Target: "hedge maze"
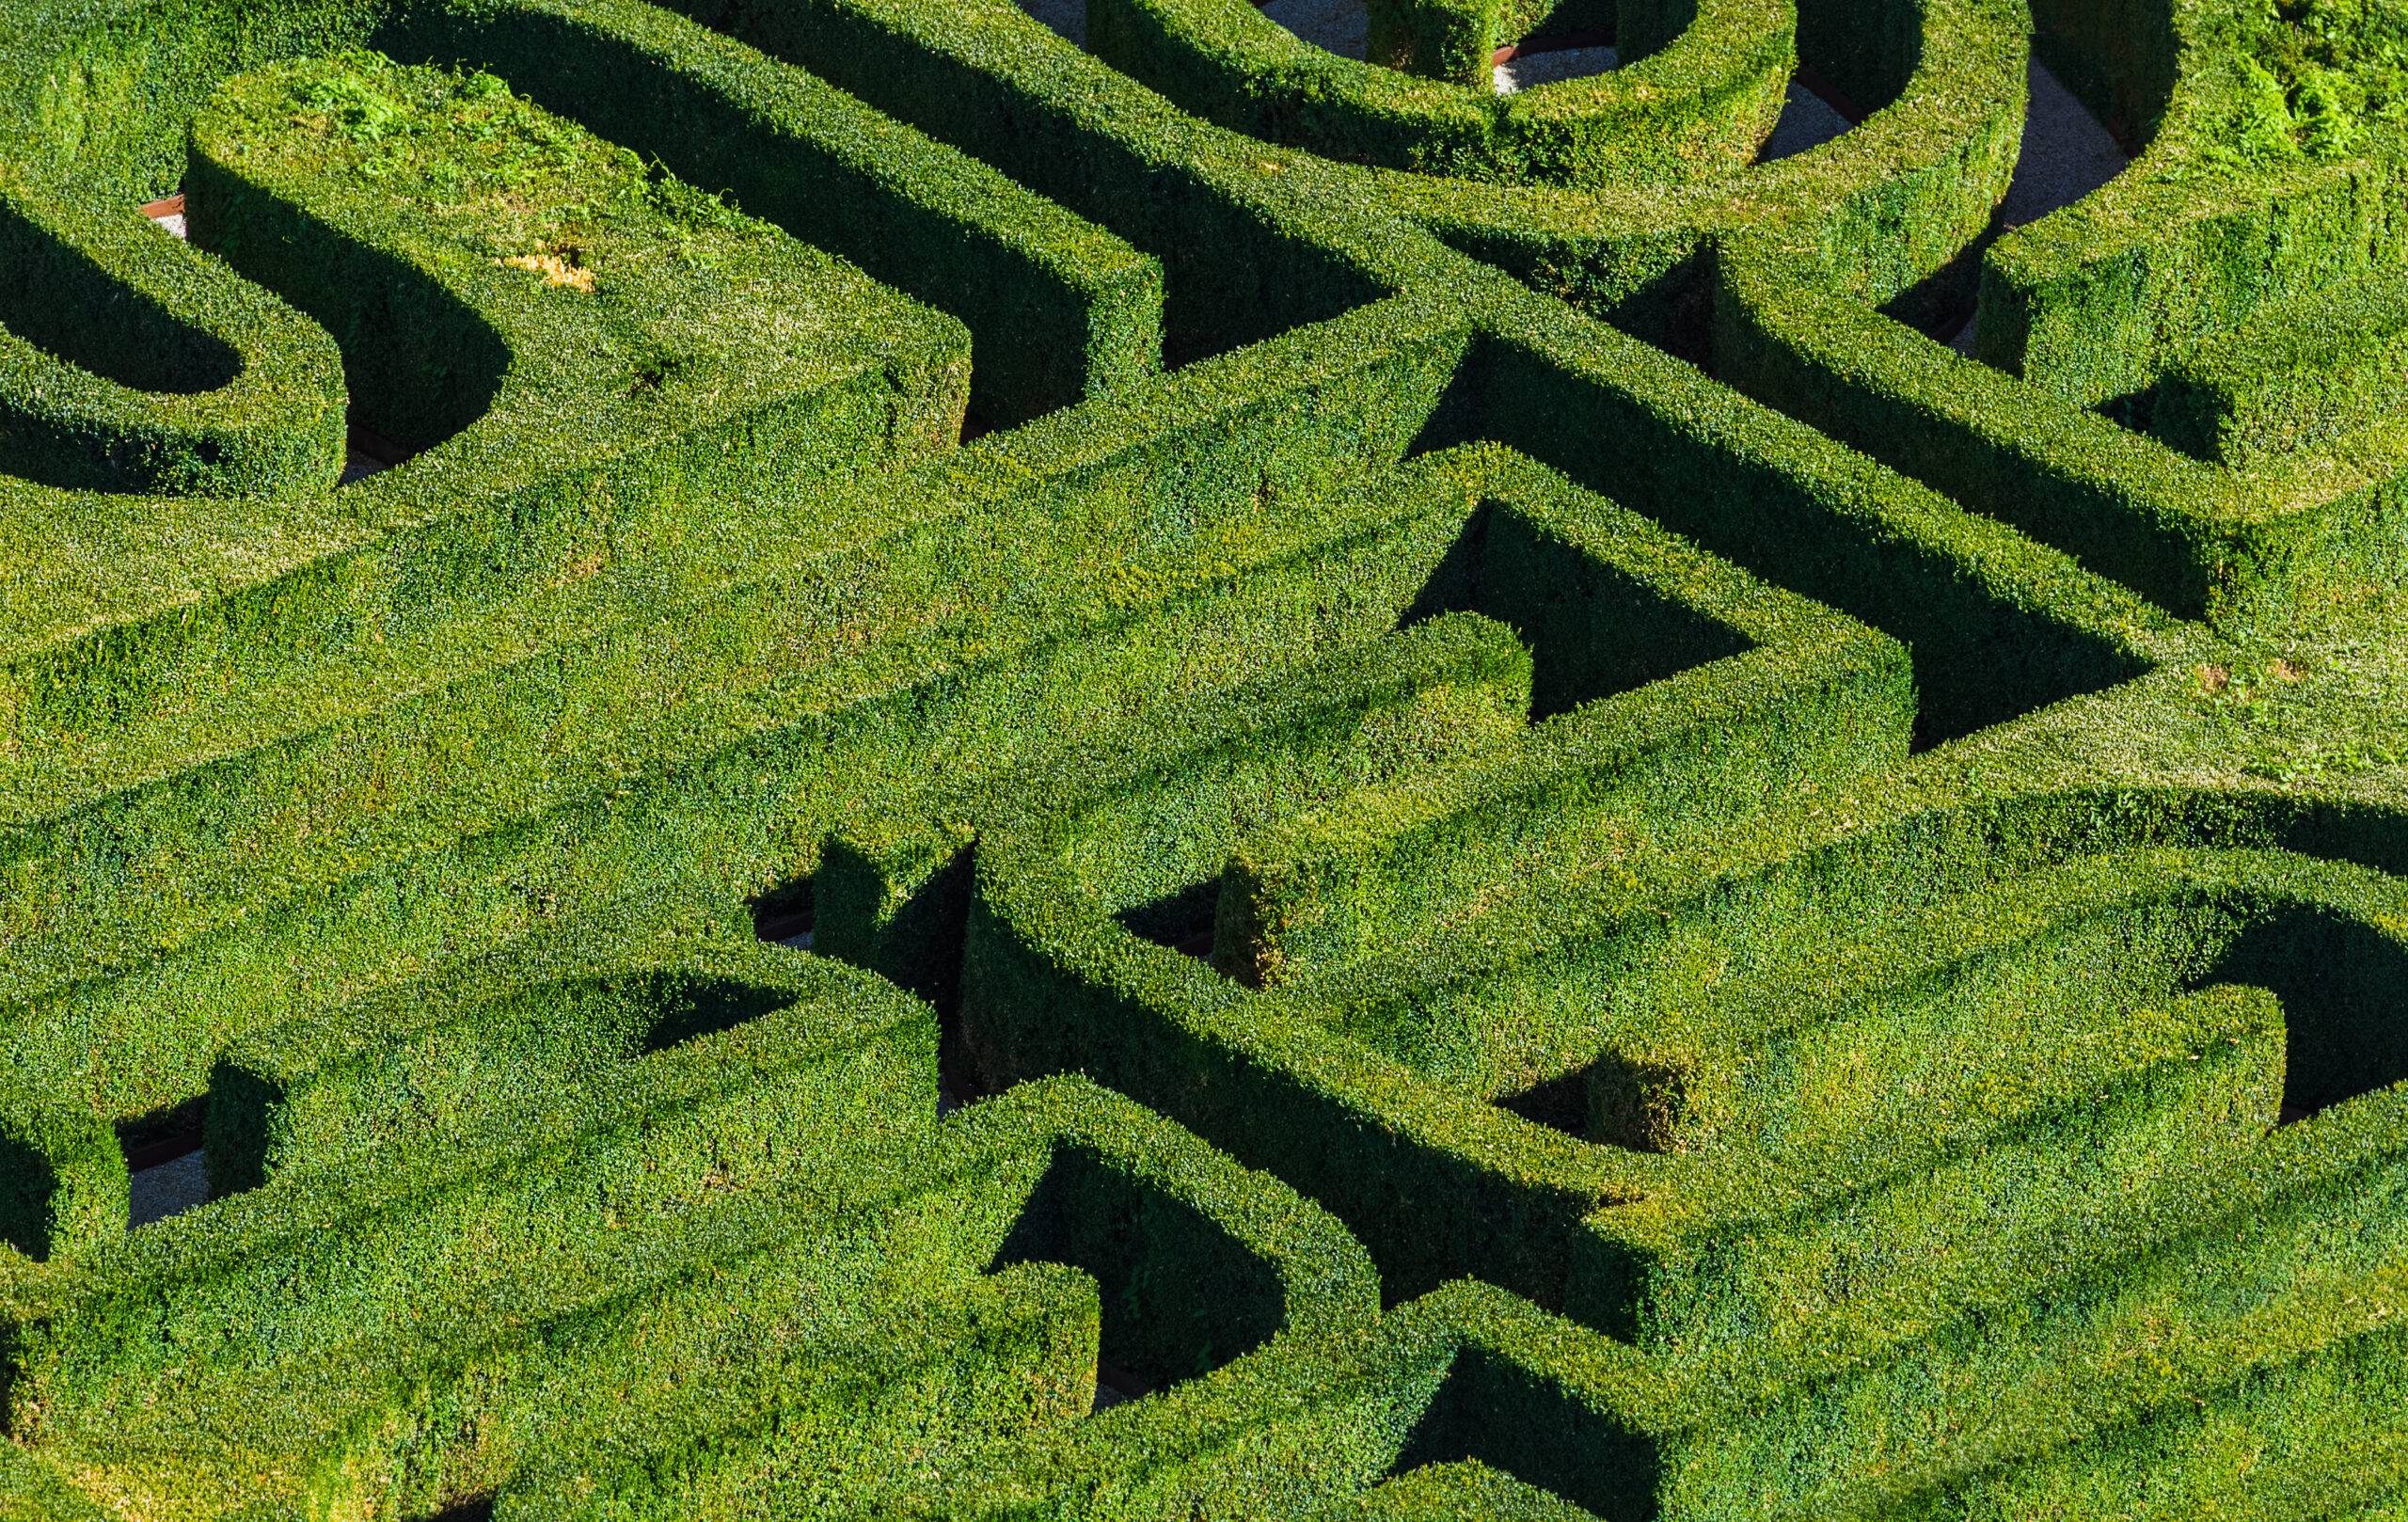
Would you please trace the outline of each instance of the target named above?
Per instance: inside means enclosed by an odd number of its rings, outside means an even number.
[[[9,1522],[693,1522],[770,1518],[1623,1522],[2387,1522],[2408,1510],[2408,8],[2375,0],[1367,0],[1354,57],[1240,0],[0,0],[0,1517]],[[1586,47],[1613,67],[1501,92],[1499,60]],[[2063,184],[2067,103],[2123,170]]]

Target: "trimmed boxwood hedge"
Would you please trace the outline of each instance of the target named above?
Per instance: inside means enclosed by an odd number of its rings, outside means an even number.
[[[2401,313],[2408,298],[2397,277],[2378,276],[2268,308],[2226,335],[2184,354],[2158,383],[2150,416],[2153,434],[2195,455],[2226,464],[2304,451],[2378,422],[2397,407],[2401,368]]]
[[[1984,822],[1938,818],[1823,866],[1837,899],[1817,911],[1856,924],[1865,894],[1894,883],[1864,953],[1896,971],[1716,991],[1735,1012],[1809,1019],[1814,1034],[1777,1038],[1754,1076],[1710,1077],[1676,1049],[1618,1045],[1596,1064],[1587,1121],[1599,1139],[1674,1151],[1582,1148],[1493,1105],[1503,1068],[1460,1068],[1493,977],[1502,1061],[1532,1060],[1530,1021],[1543,995],[1593,1029],[1604,1009],[1676,1010],[1707,926],[1728,945],[1751,927],[1776,968],[1800,945],[1805,861],[1682,912],[1622,886],[1625,929],[1553,972],[1543,955],[1497,945],[1497,909],[1452,925],[1420,987],[1402,954],[1279,995],[1251,993],[1130,934],[1110,908],[1211,857],[1029,843],[1083,865],[1043,870],[1026,848],[983,844],[964,999],[967,1043],[992,1072],[1081,1067],[1162,1107],[1331,1205],[1366,1238],[1394,1291],[1472,1271],[1566,1308],[1646,1351],[1652,1431],[1693,1427],[1696,1476],[1669,1465],[1654,1482],[1669,1514],[1720,1515],[1764,1488],[1735,1464],[1808,1483],[1796,1452],[1735,1442],[1790,1407],[1830,1485],[1941,1486],[2095,1431],[2097,1452],[2134,1451],[2105,1434],[2161,1404],[2254,1400],[2251,1369],[2289,1359],[2293,1343],[2237,1314],[2218,1275],[2281,1275],[2320,1338],[2377,1336],[2395,1308],[2364,1276],[2389,1250],[2367,1233],[2388,1208],[2366,1171],[2388,1156],[2408,1055],[2381,1032],[2400,965],[2395,881],[2277,855],[2099,858],[2021,909],[1950,901],[1982,856],[1932,859],[1989,839]],[[2138,1386],[2107,1340],[2094,1387],[2063,1385],[2070,1347],[2100,1348],[2099,1324],[2071,1308],[2117,1306],[2160,1280],[2196,1324],[2202,1353]],[[2015,1358],[2029,1359],[2032,1406],[1986,1427],[1949,1414],[1944,1391],[1993,1392]],[[2036,1296],[2073,1318],[2010,1356],[2005,1318]],[[2038,1066],[2018,1091],[1997,1022],[2015,1007]],[[1380,1028],[1402,1019],[1437,1023],[1433,1039],[1398,1043]],[[1766,1108],[1762,1142],[1737,1136],[1741,1100]],[[2284,1418],[2349,1431],[2351,1407]],[[2314,1310],[2324,1272],[2349,1309]],[[2267,1137],[2284,1101],[2312,1118]],[[1955,951],[1970,929],[2015,949]],[[2070,1024],[2034,1022],[2044,990]],[[1960,1356],[1992,1372],[1963,1379],[1941,1371]],[[1834,1444],[1856,1430],[1897,1454]],[[1733,1052],[1735,1036],[1703,1037],[1698,1051]],[[1893,1112],[1832,1108],[1843,1092]],[[1815,1384],[1868,1365],[1895,1371]],[[1460,967],[1468,945],[1495,971]],[[2170,867],[2166,890],[2133,885]]]
[[[0,310],[0,472],[56,487],[116,493],[301,495],[330,485],[341,468],[346,394],[339,358],[326,335],[254,286],[196,280],[187,256],[164,236],[128,217],[101,223],[90,241],[68,242],[47,207],[0,177],[0,258],[11,272],[6,308]]]
[[[2055,1],[2035,8],[2058,39],[2050,53],[2115,106],[2129,137],[2147,144],[2130,170],[2101,191],[2001,239],[1984,261],[1976,353],[2054,394],[2089,405],[2146,389],[2186,345],[2233,325],[2261,305],[2381,264],[2397,246],[2390,154],[2382,150],[2343,160],[2259,166],[2234,160],[2230,151],[2254,85],[2246,37],[2264,10],[2242,0],[2184,0],[2167,7],[2077,7]]]
[[[1091,57],[1006,4],[591,0],[0,0],[0,240],[27,278],[0,300],[0,1515],[610,1517],[2111,1516],[2133,1498],[2273,1522],[2382,1506],[2408,1484],[2398,1415],[2406,828],[2392,777],[2268,781],[2221,716],[2296,713],[2243,678],[2324,688],[2241,621],[2388,577],[2390,420],[2332,376],[2385,364],[2388,149],[2164,185],[2240,108],[2232,6],[2038,5],[2042,52],[2150,149],[2142,173],[2059,222],[1992,236],[2024,116],[2029,18],[2006,0],[1617,7],[1626,71],[1496,103],[1472,91],[1492,37],[1605,24],[1581,8],[1381,8],[1380,50],[1444,81],[1307,56],[1259,17],[1146,2],[1098,10]],[[1865,120],[1821,150],[1751,166],[1793,52]],[[211,1201],[137,1228],[129,1148],[198,1117]],[[1884,312],[1934,309],[1979,266],[1988,357],[1955,359]],[[338,488],[347,422],[421,452]],[[809,905],[811,955],[758,943],[744,904]],[[181,186],[193,244],[139,225],[135,205]]]
[[[1523,34],[1503,32],[1504,15],[1416,14],[1403,38],[1375,11],[1371,52],[1431,59],[1433,79],[1330,54],[1297,38],[1239,0],[1110,0],[1088,7],[1089,44],[1097,56],[1222,126],[1335,159],[1480,180],[1590,185],[1683,177],[1719,161],[1744,162],[1764,143],[1780,112],[1794,55],[1794,10],[1782,0],[1702,0],[1677,35],[1658,35],[1672,8],[1634,2],[1626,27],[1617,12],[1611,31],[1628,51],[1615,71],[1498,96],[1490,87],[1490,56]]]
[[[1215,963],[1249,984],[1274,984],[1361,958],[1390,938],[1413,932],[1491,882],[1530,873],[1588,871],[1599,855],[1747,817],[1804,786],[1839,786],[1903,757],[1914,717],[1905,653],[1893,642],[1793,597],[1772,592],[1656,530],[1500,452],[1432,461],[1441,487],[1476,502],[1460,541],[1416,600],[1416,613],[1455,607],[1503,621],[1536,657],[1527,740],[1478,750],[1437,776],[1409,774],[1382,788],[1360,788],[1250,840],[1229,860],[1216,930]]]
[[[1100,1324],[1103,1359],[1208,1404],[1216,1383],[1361,1328],[1376,1310],[1375,1281],[1359,1249],[1321,1213],[1127,1103],[1073,1082],[1030,1086],[937,1130],[933,1014],[861,972],[630,911],[564,924],[472,966],[246,1038],[220,1063],[208,1093],[210,1167],[220,1201],[84,1253],[15,1288],[8,1426],[18,1438],[78,1447],[117,1489],[214,1509],[231,1496],[324,1509],[376,1498],[423,1505],[499,1484],[504,1511],[640,1475],[639,1514],[679,1514],[676,1487],[768,1484],[792,1457],[741,1438],[829,1417],[872,1451],[905,1429],[875,1423],[950,1421],[959,1444],[1085,1412],[1093,1393]],[[676,1399],[680,1365],[730,1382],[703,1403]],[[620,1343],[629,1325],[644,1326],[641,1366]]]
[[[2219,353],[2272,374],[2289,361],[2343,365],[2354,332],[2379,367],[2381,317],[2344,293],[2379,288],[2376,272],[2400,241],[2391,208],[2395,151],[2379,140],[2353,158],[2257,166],[2230,162],[2228,144],[2247,89],[2243,5],[2194,0],[2157,17],[2120,8],[2043,12],[2052,59],[2115,106],[2148,147],[2103,191],[2000,237],[1981,256],[1972,363],[1879,314],[1912,279],[1854,284],[1829,277],[1821,244],[1772,227],[1723,244],[1715,268],[1713,368],[1742,389],[2050,544],[2185,616],[2253,617],[2288,595],[2392,571],[2400,454],[2388,417],[2375,402],[2284,427],[2285,450],[2240,447],[2217,464],[2223,403],[2210,401]]]
[[[964,322],[974,333],[973,404],[990,426],[1015,423],[1142,375],[1160,364],[1161,269],[1117,239],[814,80],[653,8],[613,0],[578,0],[574,5],[430,9],[414,16],[396,40],[435,57],[473,56],[537,100],[575,117],[613,141],[634,144],[689,181],[720,190],[740,206]]]

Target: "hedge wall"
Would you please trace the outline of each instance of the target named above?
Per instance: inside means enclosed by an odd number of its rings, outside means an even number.
[[[1375,7],[1372,65],[1329,58],[1222,0],[1107,2],[1083,52],[1002,0],[0,0],[0,1514],[31,1518],[929,1517],[2376,1517],[2408,1484],[2398,1404],[2407,816],[2394,746],[2389,143],[2369,23],[2308,51],[2225,0],[2026,8],[2003,0]],[[2029,229],[2000,228],[2036,48],[2145,153],[2110,190]],[[1498,100],[1484,89],[1494,44],[1610,28],[1627,68]],[[1813,151],[1754,163],[1794,74],[1862,119]],[[2364,120],[2261,162],[2233,153],[2281,66],[2284,120]],[[1978,362],[1908,327],[1975,298]],[[135,214],[182,190],[189,242]],[[152,1220],[170,1177],[211,1197]]]

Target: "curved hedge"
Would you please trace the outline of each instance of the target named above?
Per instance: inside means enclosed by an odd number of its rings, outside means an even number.
[[[1121,0],[1089,9],[1090,44],[1099,58],[1154,86],[1190,110],[1225,127],[1334,158],[1426,173],[1486,180],[1590,185],[1687,175],[1718,161],[1743,162],[1756,152],[1778,117],[1793,57],[1794,13],[1785,0],[1705,0],[1675,36],[1654,35],[1669,17],[1642,4],[1610,28],[1627,54],[1622,68],[1500,96],[1489,88],[1491,55],[1517,39],[1501,15],[1413,17],[1405,25],[1375,26],[1374,51],[1439,60],[1434,80],[1334,55],[1298,39],[1239,0]]]
[[[0,469],[55,487],[104,492],[277,496],[323,490],[341,472],[346,394],[339,359],[325,334],[254,286],[194,279],[193,258],[130,216],[103,222],[93,242],[66,242],[42,199],[0,182],[0,245],[11,272],[10,308],[0,313]]]
[[[1372,6],[1373,65],[1332,58],[1220,0],[1126,0],[1091,14],[1092,55],[1003,1],[0,0],[0,1516],[97,1519],[1645,1517],[1682,1521],[2383,1517],[2408,1485],[2400,1408],[2408,802],[2400,745],[2387,24],[2324,3],[2273,18],[2218,0]],[[2000,226],[2038,56],[2144,152],[2122,180],[2027,229]],[[1496,44],[1609,29],[1627,68],[1498,100],[1484,88]],[[1861,119],[1820,148],[1754,163],[1794,74]],[[180,191],[188,243],[136,214]],[[1977,359],[1928,337],[1972,314]]]
[[[2051,53],[2128,111],[2154,113],[2147,150],[2102,191],[1999,237],[1982,255],[1972,363],[1870,309],[1900,295],[1904,281],[1855,289],[1814,276],[1822,251],[1769,233],[1729,246],[1717,270],[1713,365],[1735,385],[2190,616],[2260,612],[2291,591],[2390,572],[2399,452],[2380,401],[2289,432],[2289,449],[2247,449],[2218,460],[2210,375],[2224,351],[2257,373],[2279,370],[2283,345],[2312,345],[2327,325],[2371,327],[2362,341],[2380,354],[2379,317],[2349,315],[2347,292],[2368,285],[2397,240],[2388,209],[2392,153],[2381,141],[2349,159],[2248,166],[2226,162],[2248,66],[2232,52],[2240,7],[2199,2],[2157,18],[2069,17]],[[2310,360],[2345,385],[2347,341],[2337,335]]]

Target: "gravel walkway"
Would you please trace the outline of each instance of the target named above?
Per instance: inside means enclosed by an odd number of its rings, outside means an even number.
[[[130,1226],[136,1228],[185,1212],[206,1201],[210,1197],[204,1152],[197,1151],[129,1174],[131,1202]]]
[[[2086,198],[2123,171],[2131,162],[2111,134],[2036,58],[2029,67],[2030,110],[2021,151],[2011,186],[1999,213],[2006,228],[2023,227],[2062,207]]]

